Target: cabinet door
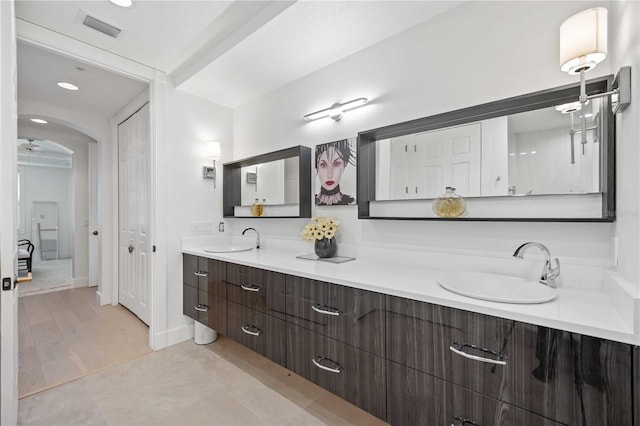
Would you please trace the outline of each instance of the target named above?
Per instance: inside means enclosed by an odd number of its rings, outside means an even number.
[[[225,262],[212,259],[207,259],[201,258],[201,270],[207,273],[206,290],[211,294],[224,298],[226,298],[226,266]]]
[[[381,294],[304,278],[286,275],[286,303],[287,321],[380,356],[384,356],[384,296]]]
[[[623,425],[632,424],[632,400],[631,347],[625,344],[523,323],[517,323],[513,339],[515,343],[511,358],[515,366],[515,404],[567,424],[600,426],[601,425]]]
[[[387,354],[389,359],[467,388],[566,424],[588,426],[613,426],[632,423],[631,394],[631,353],[628,345],[445,307],[389,296],[387,302]],[[479,362],[468,355],[484,358],[491,362]]]
[[[256,311],[250,308],[228,301],[227,306],[228,327],[227,336],[258,353],[281,365],[286,367],[286,334],[284,321],[271,316],[263,312]]]
[[[195,274],[198,269],[198,258],[200,257],[188,254],[183,254],[183,284],[188,285],[192,287],[198,287],[198,279],[199,277]]]
[[[245,266],[227,263],[227,299],[261,312],[265,312],[277,317],[284,319],[285,305],[285,276],[279,273]]]
[[[198,303],[198,292],[197,288],[185,284],[183,287],[183,314],[195,320],[199,319],[198,318],[198,311],[196,310],[196,306]]]
[[[640,426],[640,346],[636,346],[634,349],[634,390],[633,395],[635,395],[634,402],[634,409],[635,417],[634,426]]]
[[[515,322],[402,298],[387,296],[387,358],[398,363],[455,383],[486,395],[510,402],[514,399],[512,383],[514,364],[511,358],[513,343],[512,337]],[[467,358],[451,350],[452,346],[456,350],[500,362],[505,362],[505,365],[480,362]],[[500,360],[501,354],[506,360]]]
[[[561,424],[497,400],[469,390],[408,367],[389,361],[387,361],[388,389],[387,409],[388,415],[387,422],[395,426],[434,425],[475,426],[560,426]]]
[[[384,359],[354,347],[291,324],[287,324],[287,368],[374,415],[384,420],[386,419],[386,384]]]

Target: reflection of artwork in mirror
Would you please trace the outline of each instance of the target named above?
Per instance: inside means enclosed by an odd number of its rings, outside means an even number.
[[[244,167],[241,168],[242,182],[241,191],[241,206],[251,206],[255,199],[264,200],[265,205],[276,205],[297,204],[299,201],[299,181],[298,177],[299,163],[298,157],[289,157],[291,158],[282,159]]]
[[[315,155],[316,179],[316,186],[315,205],[344,205],[355,204],[356,182],[356,151],[355,147],[356,141],[355,137],[316,146]]]
[[[379,140],[376,144],[376,200],[393,200],[434,198],[445,191],[446,187],[456,187],[456,192],[466,197],[596,193],[600,191],[600,151],[599,136],[602,132],[600,119],[602,99],[591,99],[583,111],[569,111],[561,106],[544,108],[470,123],[458,126]],[[587,121],[587,143],[582,145],[579,125],[583,112]]]

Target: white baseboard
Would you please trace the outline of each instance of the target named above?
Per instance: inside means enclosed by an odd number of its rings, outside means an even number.
[[[72,281],[72,288],[89,287],[89,279],[88,277],[84,277],[82,278],[73,278]]]
[[[194,327],[193,323],[189,324],[186,324],[182,326],[174,328],[163,333],[156,333],[156,342],[165,342],[166,344],[161,347],[157,347],[156,350],[158,350],[189,340],[194,338]]]

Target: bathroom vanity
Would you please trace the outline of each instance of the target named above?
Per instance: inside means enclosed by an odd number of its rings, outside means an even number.
[[[570,425],[605,426],[638,425],[640,350],[628,335],[615,341],[603,327],[618,328],[615,317],[600,328],[576,317],[565,295],[546,305],[517,306],[481,301],[474,305],[458,295],[445,296],[422,275],[420,289],[415,289],[409,277],[416,272],[366,264],[332,265],[296,259],[288,253],[269,253],[265,250],[228,254],[210,254],[198,249],[184,249],[184,314],[201,322],[393,425]],[[575,323],[559,321],[563,309],[576,318]],[[380,284],[388,281],[386,289]]]

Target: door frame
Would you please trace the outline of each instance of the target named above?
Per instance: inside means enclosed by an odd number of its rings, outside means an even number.
[[[166,187],[166,177],[155,172],[164,169],[163,165],[167,164],[165,130],[167,77],[165,73],[97,48],[85,43],[16,18],[16,31],[18,40],[67,56],[77,59],[107,70],[148,84],[148,95],[150,107],[150,130],[151,146],[150,183],[151,187],[150,202],[150,242],[158,248],[152,256],[150,274],[150,287],[151,315],[149,327],[149,345],[153,351],[167,347],[167,313],[166,302],[167,298],[166,247],[167,235],[166,226],[168,201],[162,188]],[[108,141],[101,140],[98,147],[101,166],[100,184],[101,216],[101,282],[100,301],[101,305],[118,303],[117,294],[118,260],[117,256],[118,234],[118,201],[117,126],[112,119],[109,125],[110,136]]]
[[[0,424],[16,424],[18,412],[18,365],[17,290],[15,286],[15,276],[17,272],[17,228],[16,223],[17,183],[17,71],[14,1],[0,1],[0,47],[3,54],[0,58],[0,156],[3,160],[0,164],[0,186],[3,197],[11,197],[7,200],[3,200],[0,216],[0,263],[1,277],[10,279],[10,289],[0,291]]]

